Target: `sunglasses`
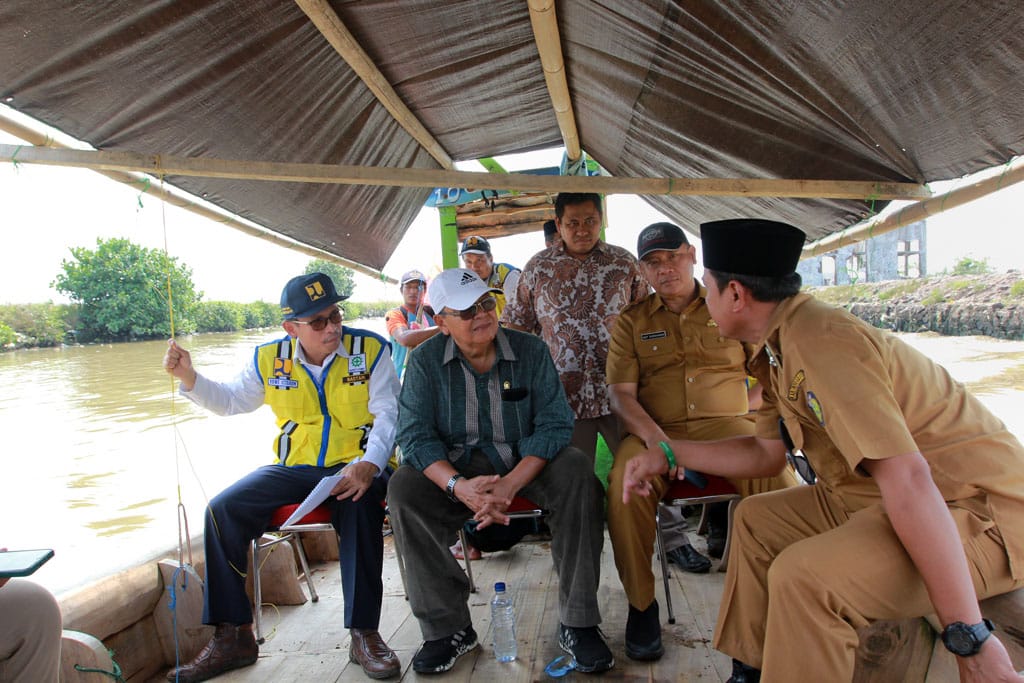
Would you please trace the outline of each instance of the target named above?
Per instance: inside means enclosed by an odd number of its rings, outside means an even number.
[[[485,312],[495,311],[497,303],[495,298],[489,296],[477,302],[467,309],[456,311],[449,310],[444,312],[443,315],[448,316],[456,316],[465,321],[471,321],[477,314],[478,310]]]
[[[329,316],[316,318],[310,321],[291,320],[293,323],[309,325],[311,329],[318,332],[324,330],[328,323],[336,325],[341,323],[343,317],[341,311],[336,309]]]
[[[793,466],[797,473],[803,480],[809,484],[814,484],[816,481],[816,475],[806,456],[800,450],[796,448],[782,418],[779,418],[779,430],[786,449],[786,457],[788,462]]]

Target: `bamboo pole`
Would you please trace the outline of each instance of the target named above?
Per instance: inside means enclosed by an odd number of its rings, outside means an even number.
[[[560,37],[554,5],[554,0],[529,0],[530,19],[546,83],[568,158],[571,162],[578,160],[581,155],[579,136],[566,77]]]
[[[453,161],[445,150],[407,106],[373,61],[350,32],[326,0],[295,0],[297,4],[339,54],[363,81],[392,116],[443,168],[454,169]]]
[[[312,183],[374,185],[432,188],[441,187],[479,188],[549,192],[595,192],[606,195],[618,194],[683,196],[690,195],[717,196],[831,198],[854,199],[918,199],[930,196],[929,190],[922,185],[884,181],[831,181],[825,180],[646,178],[603,176],[549,176],[514,173],[502,174],[407,168],[343,166],[338,165],[245,161],[144,154],[133,152],[86,151],[0,145],[0,160],[60,166],[147,173],[158,177],[171,175]]]
[[[1024,180],[1024,156],[1006,164],[1002,173],[901,208],[884,217],[863,222],[805,245],[801,258],[808,258],[835,251],[841,247],[863,241],[956,207]]]
[[[95,172],[137,190],[141,187],[146,187],[146,194],[198,215],[281,247],[302,253],[315,258],[331,261],[374,278],[397,284],[397,279],[383,276],[382,272],[331,253],[304,244],[227,213],[201,200],[179,190],[173,192],[163,187],[157,178],[135,173],[94,168]],[[60,149],[69,149],[47,135],[0,114],[0,129],[33,144]],[[27,155],[28,151],[39,147],[26,148],[13,145],[0,145],[16,151],[10,158],[4,157],[5,161],[20,161],[19,152]]]

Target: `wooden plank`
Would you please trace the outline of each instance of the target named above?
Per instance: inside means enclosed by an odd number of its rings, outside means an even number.
[[[90,634],[101,640],[119,632],[151,614],[162,593],[162,583],[155,563],[146,563],[115,574],[61,598],[60,602],[63,621],[66,628]]]
[[[187,157],[126,152],[76,150],[0,145],[0,160],[115,171],[136,171],[161,177],[172,175],[290,182],[435,188],[440,187],[475,187],[543,192],[595,192],[606,195],[617,194],[687,196],[725,196],[866,199],[919,199],[931,196],[924,185],[886,181],[859,181],[792,179],[697,178],[646,178],[603,176],[548,176],[519,173],[502,174],[410,168],[373,167]],[[1003,184],[1014,182],[1008,178]]]
[[[65,629],[62,634],[61,649],[61,661],[59,673],[61,683],[109,683],[110,677],[102,673],[82,671],[81,669],[91,669],[106,672],[113,672],[113,662],[104,644],[96,638],[88,634],[77,631]]]
[[[901,620],[880,620],[858,631],[861,642],[857,648],[853,683],[883,683],[896,680],[908,683],[916,683],[925,681],[934,647],[934,634],[929,624],[921,618]]]
[[[150,676],[163,674],[169,669],[157,660],[159,656],[158,637],[154,620],[151,615],[114,635],[104,639],[104,644],[113,654],[113,658],[119,665],[125,679],[144,679]],[[106,678],[108,683],[112,679]]]

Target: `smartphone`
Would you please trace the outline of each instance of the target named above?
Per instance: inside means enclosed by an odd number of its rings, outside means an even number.
[[[24,577],[32,574],[47,561],[54,556],[54,551],[50,549],[37,549],[35,550],[17,550],[0,552],[0,578],[15,577]]]

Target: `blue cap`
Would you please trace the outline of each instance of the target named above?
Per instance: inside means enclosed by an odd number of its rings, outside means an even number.
[[[292,278],[284,287],[281,297],[281,310],[284,321],[313,315],[333,304],[344,300],[349,297],[337,293],[335,286],[330,277],[323,273],[317,272]]]
[[[503,582],[496,582],[495,585],[495,592],[504,592],[506,589],[506,584]]]

